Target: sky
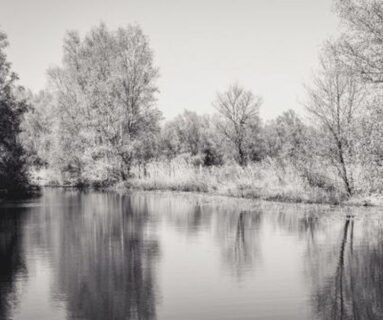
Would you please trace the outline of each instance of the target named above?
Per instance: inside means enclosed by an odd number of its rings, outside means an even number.
[[[324,42],[337,34],[338,20],[332,9],[332,0],[0,0],[0,27],[9,37],[8,57],[20,78],[20,84],[36,92],[44,88],[46,81],[46,69],[61,64],[63,38],[67,30],[77,30],[83,35],[102,21],[111,29],[134,23],[139,24],[149,39],[154,53],[154,61],[160,70],[158,106],[167,120],[188,109],[202,114],[215,112],[212,105],[217,93],[226,90],[231,83],[237,83],[263,97],[264,102],[260,109],[261,118],[272,119],[289,108],[301,113],[303,109],[299,102],[304,98],[303,84],[309,80],[318,62],[319,51]]]

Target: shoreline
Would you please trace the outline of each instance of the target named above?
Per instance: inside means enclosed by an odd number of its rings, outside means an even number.
[[[257,202],[277,203],[284,204],[309,205],[316,205],[338,207],[360,207],[367,208],[374,207],[376,208],[383,207],[383,196],[354,196],[347,200],[337,202],[313,201],[309,199],[305,201],[301,198],[292,199],[294,198],[263,197],[261,196],[258,197],[234,194],[208,191],[186,190],[180,190],[173,188],[166,188],[160,187],[156,188],[152,186],[149,188],[145,188],[141,186],[133,186],[131,185],[128,187],[118,184],[106,187],[97,187],[89,185],[68,185],[47,184],[38,186],[42,189],[46,188],[61,189],[90,190],[104,192],[115,192],[121,194],[127,194],[131,192],[148,192],[170,194],[195,195],[200,195],[216,197],[223,197],[227,199],[247,200]]]
[[[360,198],[355,196],[346,201],[341,202],[337,203],[329,202],[301,201],[296,201],[293,199],[286,199],[254,197],[250,197],[236,195],[217,193],[211,192],[191,191],[175,190],[158,188],[158,189],[129,188],[127,189],[111,187],[112,188],[97,189],[93,189],[95,190],[116,192],[121,194],[132,192],[149,192],[171,194],[179,194],[186,195],[191,194],[198,195],[202,195],[214,197],[222,197],[227,199],[244,200],[255,202],[276,203],[280,204],[303,205],[326,206],[342,208],[343,207],[353,207],[372,208],[376,208],[383,207],[383,199],[373,199],[373,200],[364,197]]]
[[[87,179],[80,177],[64,180],[55,172],[48,169],[36,170],[31,174],[34,178],[33,182],[42,186],[72,188],[84,189],[89,188],[99,190],[112,190],[120,192],[128,192],[133,190],[150,191],[193,192],[205,194],[218,195],[233,198],[259,200],[272,202],[289,203],[322,204],[344,206],[383,206],[383,194],[377,193],[369,193],[356,190],[353,196],[349,197],[343,188],[342,182],[329,178],[325,179],[313,171],[309,178],[301,173],[291,164],[281,165],[272,161],[253,163],[243,167],[234,164],[221,166],[203,167],[197,167],[185,161],[175,161],[171,163],[155,162],[147,164],[147,171],[145,176],[137,168],[133,168],[131,177],[123,181],[105,177],[101,180]]]

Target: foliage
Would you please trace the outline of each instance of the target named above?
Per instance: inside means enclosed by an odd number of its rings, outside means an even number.
[[[53,96],[47,91],[40,91],[37,95],[28,97],[28,103],[26,111],[23,116],[23,120],[21,124],[21,140],[26,151],[30,165],[40,167],[48,164],[49,156],[52,146],[52,138],[54,130],[55,118],[55,108],[53,104]]]
[[[8,44],[6,35],[0,31],[0,188],[2,192],[6,192],[9,196],[21,196],[27,191],[29,184],[26,170],[27,170],[25,159],[24,150],[19,140],[20,126],[21,118],[26,108],[26,101],[22,97],[22,89],[16,86],[17,75],[11,69],[11,65],[7,60],[5,50]]]
[[[305,147],[307,143],[308,128],[294,111],[290,109],[265,125],[263,129],[264,151],[267,156],[275,158],[279,157],[282,158],[295,158],[301,155],[305,152]]]
[[[207,115],[203,116],[198,115],[197,113],[185,110],[184,113],[178,116],[173,120],[166,122],[162,131],[162,152],[169,160],[179,155],[185,153],[200,159],[200,163],[205,166],[220,165],[223,163],[223,151],[218,140],[218,133],[216,130],[213,120]]]
[[[102,24],[89,32],[83,39],[74,31],[67,33],[64,43],[63,65],[49,70],[50,87],[48,92],[42,93],[35,98],[34,107],[26,116],[26,135],[32,134],[39,146],[32,146],[32,142],[26,142],[38,157],[41,163],[46,164],[57,171],[63,183],[88,183],[89,181],[126,179],[130,174],[130,168],[135,161],[145,163],[156,154],[157,139],[161,114],[154,105],[157,89],[155,82],[158,76],[158,71],[153,65],[153,56],[146,37],[138,26],[130,26],[114,31],[110,31]]]

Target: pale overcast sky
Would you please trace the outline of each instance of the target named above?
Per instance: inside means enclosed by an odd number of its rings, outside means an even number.
[[[0,28],[7,33],[10,43],[8,54],[14,70],[20,75],[20,83],[36,92],[44,87],[47,68],[61,63],[63,38],[66,30],[74,29],[83,34],[103,20],[110,29],[137,22],[148,36],[155,55],[155,63],[160,69],[158,105],[166,118],[172,118],[186,108],[200,113],[213,112],[211,104],[217,92],[225,89],[230,83],[238,82],[265,98],[260,115],[268,120],[289,108],[301,111],[298,101],[303,95],[302,85],[317,63],[318,52],[323,42],[337,33],[338,21],[332,10],[332,0],[107,0],[0,0]]]

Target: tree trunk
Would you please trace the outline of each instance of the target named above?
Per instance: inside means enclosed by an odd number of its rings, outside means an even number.
[[[147,166],[146,162],[144,162],[143,167],[143,172],[145,179],[147,176]]]
[[[126,181],[130,176],[131,167],[130,162],[128,163],[125,162],[127,161],[122,161],[121,165],[120,166],[120,174],[122,181]]]
[[[344,264],[345,250],[347,239],[349,223],[351,219],[347,218],[344,228],[343,237],[341,245],[337,271],[336,278],[339,282],[335,285],[339,285],[338,289],[337,287],[335,292],[339,292],[340,314],[340,319],[343,319],[344,311],[345,307],[344,304],[344,285],[343,281],[344,275]]]
[[[240,166],[244,167],[246,164],[246,155],[242,147],[242,142],[240,141],[238,142],[238,146],[239,162]]]
[[[352,195],[352,189],[348,176],[347,168],[345,162],[343,152],[343,147],[341,142],[339,140],[338,143],[339,161],[340,162],[342,174],[342,179],[344,183],[347,194],[350,196]]]
[[[125,173],[124,169],[121,169],[120,172],[121,179],[122,181],[126,181],[127,179],[126,173]]]

